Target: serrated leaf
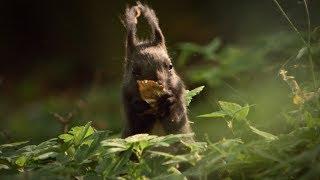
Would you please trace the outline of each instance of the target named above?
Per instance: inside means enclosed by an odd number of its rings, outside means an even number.
[[[15,161],[15,165],[16,164],[21,167],[23,167],[27,161],[28,158],[25,156],[21,156]]]
[[[72,140],[74,136],[70,134],[60,134],[62,135],[57,136],[65,142],[68,142]]]
[[[80,145],[85,137],[87,137],[93,134],[94,130],[93,129],[90,125],[91,125],[91,122],[89,122],[83,127],[77,128],[72,131],[72,134],[74,134],[74,141],[75,145]]]
[[[218,102],[223,112],[227,114],[229,116],[233,118],[242,120],[246,118],[249,112],[249,106],[247,105],[243,107],[238,104],[234,103],[227,102],[223,101],[220,101]]]
[[[142,141],[147,141],[155,138],[158,136],[146,134],[135,134],[137,135],[130,136],[126,138],[125,139],[126,142],[131,143]]]
[[[217,111],[212,113],[200,115],[197,117],[206,118],[218,118],[225,117],[227,114],[225,112],[221,111]]]
[[[265,138],[266,139],[271,141],[274,140],[278,139],[278,137],[269,133],[259,130],[256,128],[250,125],[249,126],[252,131],[253,132]]]
[[[198,87],[190,91],[188,90],[186,90],[186,95],[185,100],[186,106],[190,106],[189,105],[193,97],[197,95],[203,90],[205,86],[202,86]]]

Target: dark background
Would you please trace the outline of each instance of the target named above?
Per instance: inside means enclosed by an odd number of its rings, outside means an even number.
[[[122,125],[121,119],[120,88],[124,50],[124,29],[121,24],[119,18],[127,4],[134,4],[134,1],[106,1],[94,0],[90,1],[72,0],[65,1],[59,0],[31,0],[27,1],[15,0],[1,0],[0,5],[0,129],[2,133],[1,141],[6,141],[30,139],[37,141],[57,135],[60,131],[60,125],[55,120],[53,113],[58,113],[65,116],[72,111],[75,125],[89,120],[94,121],[97,128],[110,129],[116,133],[120,132]],[[182,42],[192,42],[200,44],[206,44],[216,37],[221,37],[223,45],[234,44],[241,46],[247,46],[257,37],[284,31],[291,31],[287,23],[275,5],[271,0],[220,1],[216,0],[187,1],[175,0],[167,1],[156,0],[148,2],[156,11],[173,60],[179,55],[177,45]],[[287,1],[280,2],[298,27],[302,29],[306,28],[304,8],[301,1]],[[221,97],[217,86],[207,90],[194,103],[190,111],[191,116],[204,113],[202,106],[209,110],[213,110],[214,105],[203,104],[199,103],[206,95],[216,91],[215,96]],[[319,24],[320,1],[312,0],[309,3],[311,10],[311,21],[313,25]],[[188,72],[184,69],[177,69],[182,75]],[[195,86],[191,82],[185,81],[190,88]],[[199,127],[198,132],[206,133],[210,130],[203,130]],[[214,100],[208,104],[215,104]]]

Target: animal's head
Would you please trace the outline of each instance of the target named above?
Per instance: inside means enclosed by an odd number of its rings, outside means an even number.
[[[123,23],[126,28],[127,32],[126,43],[126,56],[125,75],[127,80],[130,79],[130,81],[143,80],[152,80],[156,81],[164,86],[165,88],[170,89],[170,86],[174,86],[178,83],[179,79],[175,72],[165,44],[165,39],[161,30],[159,26],[158,20],[153,10],[149,7],[138,2],[137,5],[130,8],[128,6],[126,9],[124,18]],[[151,26],[152,34],[150,39],[146,41],[140,41],[136,35],[137,29],[138,18],[141,14],[144,16],[150,26]]]

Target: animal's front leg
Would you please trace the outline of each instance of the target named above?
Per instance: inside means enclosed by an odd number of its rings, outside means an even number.
[[[151,108],[149,104],[146,102],[138,98],[134,98],[131,102],[131,104],[133,111],[137,113],[138,114],[143,113]]]
[[[177,124],[178,123],[182,120],[184,115],[186,114],[186,109],[185,111],[184,105],[181,99],[173,94],[167,93],[167,94],[160,98],[158,104],[158,114],[160,119],[164,119],[163,120],[168,122]]]

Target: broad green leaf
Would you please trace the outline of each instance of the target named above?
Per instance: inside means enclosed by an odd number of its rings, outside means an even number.
[[[174,156],[169,160],[163,163],[163,165],[176,164],[183,162],[189,162],[190,158],[189,160],[188,155],[177,155],[175,156]]]
[[[59,153],[55,152],[49,152],[42,154],[34,158],[36,160],[42,160],[50,158],[52,158],[56,157]]]
[[[189,138],[194,137],[194,133],[190,133],[186,134],[171,134],[164,137],[163,141],[166,142],[170,144],[177,142],[181,141],[180,140]]]
[[[29,142],[30,141],[23,141],[21,142],[17,142],[13,143],[5,144],[0,145],[0,151],[2,149],[9,148],[13,148],[18,146],[23,145]]]
[[[121,155],[117,162],[113,168],[113,171],[119,172],[120,171],[123,169],[123,166],[127,165],[132,154],[132,152],[131,151],[128,151],[124,152],[124,154],[122,156]]]
[[[126,142],[131,143],[142,141],[147,141],[155,138],[158,136],[146,134],[138,134],[125,138],[125,140]]]
[[[223,112],[230,116],[230,117],[241,120],[246,119],[247,116],[249,112],[249,106],[247,105],[243,107],[238,104],[234,103],[227,102],[223,101],[219,101],[219,104]]]
[[[78,164],[79,163],[80,163],[87,158],[87,152],[89,148],[89,145],[85,144],[82,144],[78,149],[77,147],[74,158]]]
[[[106,154],[112,154],[125,151],[127,150],[127,148],[113,147],[111,148],[107,148],[106,150]]]
[[[68,142],[72,140],[74,136],[70,134],[60,134],[62,135],[57,136],[65,142]]]
[[[125,140],[123,139],[117,138],[113,138],[115,139],[109,139],[102,141],[101,140],[101,145],[103,146],[116,147],[123,148],[127,148],[128,146]]]
[[[157,151],[148,150],[150,151],[147,151],[153,155],[158,156],[162,156],[168,158],[172,158],[175,156],[169,153]]]
[[[200,86],[200,87],[194,89],[190,91],[188,90],[186,90],[186,95],[185,99],[186,103],[186,106],[190,106],[189,105],[193,97],[199,94],[204,88],[204,86]]]
[[[90,125],[91,125],[91,122],[89,122],[83,127],[79,127],[81,128],[74,129],[74,131],[72,131],[72,134],[74,134],[74,141],[75,145],[80,145],[84,139],[84,138],[89,136],[93,134],[94,130],[93,129]]]
[[[237,112],[236,113],[235,115],[237,119],[246,119],[247,115],[248,117],[249,110],[250,108],[248,104],[247,104],[243,107]]]
[[[271,140],[270,141],[278,139],[278,137],[269,133],[259,130],[256,128],[250,125],[249,126],[252,131],[253,132],[263,137],[267,140]]]
[[[0,170],[3,169],[10,169],[10,167],[4,164],[0,164]]]
[[[212,113],[200,115],[197,117],[208,118],[222,118],[226,116],[227,114],[225,112],[221,111],[217,111]]]
[[[23,167],[26,163],[28,158],[25,156],[20,156],[15,162],[18,166]]]
[[[93,137],[93,141],[90,145],[87,151],[86,157],[87,156],[88,156],[92,153],[96,151],[100,145],[100,141],[101,142],[104,137],[105,139],[105,137],[108,132],[106,131],[102,131],[100,132],[96,132]]]

